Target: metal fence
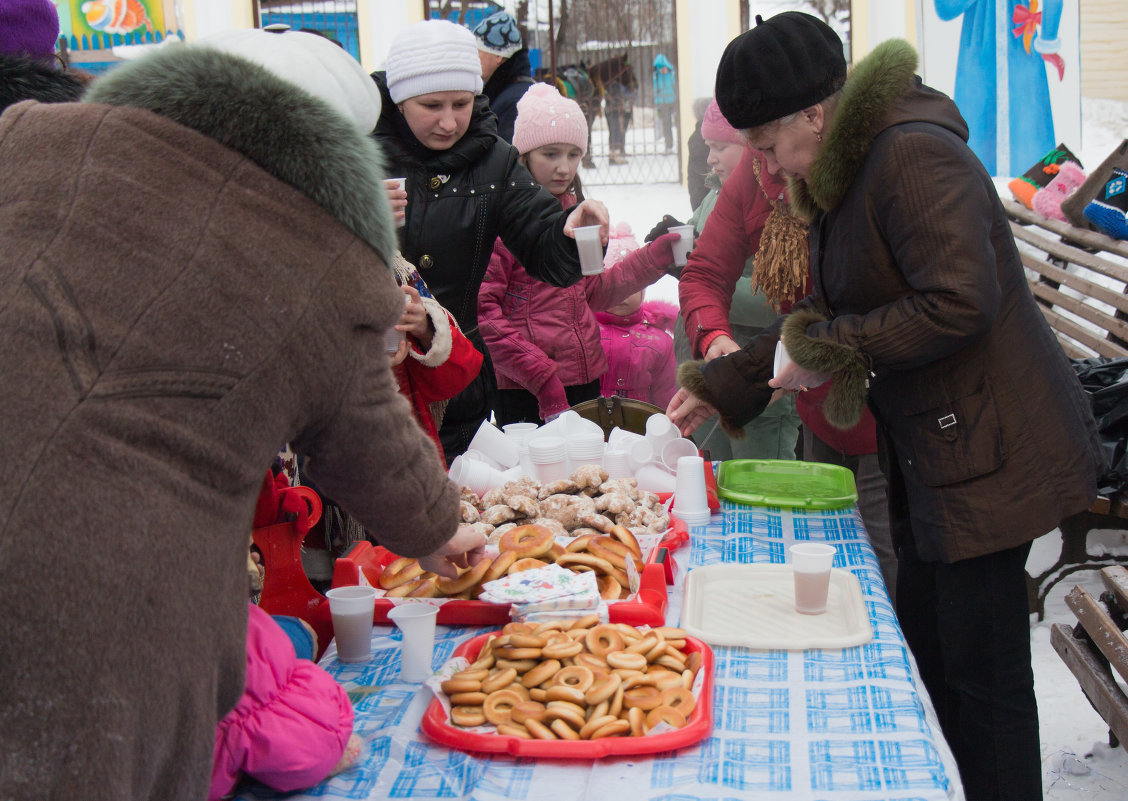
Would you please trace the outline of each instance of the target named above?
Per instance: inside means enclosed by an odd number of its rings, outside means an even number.
[[[360,57],[358,16],[355,0],[311,0],[304,2],[258,0],[255,4],[256,26],[264,28],[272,24],[285,24],[296,30],[303,30],[319,33],[336,42],[359,61]]]

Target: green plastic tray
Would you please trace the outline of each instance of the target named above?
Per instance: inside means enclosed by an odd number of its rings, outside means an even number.
[[[716,476],[717,491],[720,498],[748,505],[820,509],[833,509],[853,505],[858,498],[853,474],[846,468],[832,464],[786,460],[747,460],[727,460],[719,465]]]

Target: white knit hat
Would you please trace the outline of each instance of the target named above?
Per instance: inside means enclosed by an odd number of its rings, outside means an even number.
[[[295,84],[328,103],[354,123],[365,135],[374,128],[380,116],[381,102],[379,89],[361,65],[340,46],[319,35],[291,30],[233,29],[212,34],[198,40],[198,44],[227,52],[255,62],[281,78]]]
[[[419,22],[407,27],[393,40],[386,61],[386,81],[392,101],[397,104],[409,98],[433,92],[448,91],[468,91],[476,95],[482,92],[481,64],[475,37],[467,28],[445,20],[436,19]]]

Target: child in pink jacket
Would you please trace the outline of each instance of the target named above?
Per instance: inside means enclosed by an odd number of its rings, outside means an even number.
[[[677,389],[675,376],[676,366],[672,334],[679,308],[674,304],[656,300],[644,302],[644,291],[639,291],[615,306],[596,314],[608,367],[601,380],[601,394],[606,397],[619,396],[649,402],[665,410]]]
[[[659,279],[673,263],[671,243],[678,237],[668,233],[641,249],[631,251],[615,271],[585,277],[578,283],[562,289],[533,280],[498,239],[480,291],[478,306],[479,330],[489,350],[499,389],[495,415],[499,425],[517,422],[545,423],[577,403],[599,397],[599,379],[607,369],[594,312],[610,307]],[[539,82],[532,85],[518,103],[513,142],[534,179],[558,198],[566,209],[583,199],[577,169],[587,147],[588,125],[577,102],[562,97],[554,87]]]

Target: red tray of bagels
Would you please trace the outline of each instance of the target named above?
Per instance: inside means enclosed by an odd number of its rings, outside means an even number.
[[[668,565],[655,561],[659,553],[673,551],[688,539],[687,530],[683,522],[671,516],[671,528],[642,566],[638,592],[628,600],[609,602],[609,614],[611,622],[637,626],[663,626],[668,605],[667,578],[670,574]],[[385,548],[361,541],[335,562],[332,587],[347,586],[365,583],[381,588],[381,578],[386,568],[402,559]],[[479,600],[447,598],[441,600],[436,622],[445,625],[503,625],[510,620],[509,605],[484,602]],[[398,601],[382,596],[375,600],[374,623],[391,623],[388,614]]]
[[[640,671],[620,670],[618,679],[604,672],[585,687],[593,694],[613,679],[617,690],[602,703],[619,703],[621,717],[606,714],[617,710],[587,710],[587,718],[582,718],[585,703],[556,703],[532,703],[544,708],[535,710],[536,724],[522,717],[522,723],[508,728],[499,725],[499,732],[468,729],[454,724],[438,697],[432,699],[421,722],[421,731],[433,741],[461,751],[511,754],[523,757],[574,759],[595,759],[609,756],[664,752],[679,749],[704,740],[712,730],[711,698],[714,664],[713,653],[704,642],[686,635],[678,650],[694,667],[689,682],[700,672],[696,696],[683,687],[661,689],[640,679],[624,692],[627,681],[621,678]],[[487,711],[495,697],[508,695],[492,706],[494,711],[503,710],[507,722],[516,722],[520,708],[512,687],[487,693],[481,703]],[[490,639],[499,635],[495,632],[476,637],[462,644],[452,655],[465,657],[473,668]],[[574,674],[563,680],[563,674],[583,672],[578,656],[571,667],[559,668],[560,683],[549,677],[538,688],[580,680]],[[542,661],[512,681],[523,686],[527,695],[538,684],[521,679],[546,666]],[[496,666],[479,682],[483,687],[488,681],[505,682]],[[642,733],[659,721],[678,727],[650,734]],[[616,628],[606,624],[589,629],[588,637]],[[690,714],[670,713],[671,708],[685,709],[686,698],[693,704]],[[633,716],[631,693],[637,693],[638,721]],[[617,652],[625,661],[630,640],[623,639],[624,647]],[[664,668],[647,665],[642,672],[653,670],[668,673]],[[646,645],[639,639],[632,657],[637,659],[638,649]],[[566,715],[582,715],[569,725]],[[570,707],[563,711],[548,711],[555,707]],[[454,676],[473,674],[472,668]],[[643,629],[641,638],[653,635]],[[612,662],[614,657],[607,653],[604,658]],[[650,696],[657,696],[657,705]]]

